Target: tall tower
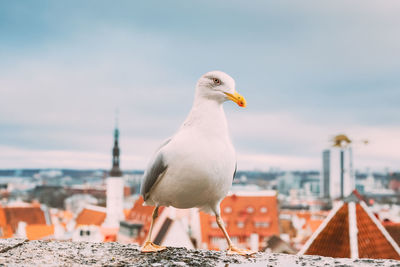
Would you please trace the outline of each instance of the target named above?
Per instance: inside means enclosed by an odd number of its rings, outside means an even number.
[[[321,177],[322,185],[322,196],[327,199],[330,198],[330,171],[331,155],[330,150],[324,150],[323,153],[323,168]]]
[[[103,224],[104,227],[114,228],[119,227],[119,222],[124,219],[123,206],[123,196],[124,182],[122,176],[122,172],[119,167],[120,159],[120,152],[118,140],[119,138],[119,132],[117,122],[114,132],[114,145],[112,151],[112,168],[106,181],[106,198],[107,196],[106,207],[107,213],[105,222]]]
[[[122,175],[122,173],[119,166],[120,154],[119,144],[118,142],[119,136],[119,132],[118,127],[117,125],[114,131],[114,146],[112,150],[113,157],[112,158],[112,168],[110,172],[110,176],[113,177],[121,177]]]
[[[321,178],[322,184],[322,196],[326,198],[337,199],[342,199],[350,194],[354,188],[352,178],[351,180],[352,173],[351,148],[350,144],[353,142],[345,135],[341,134],[336,136],[332,139],[333,143],[332,147],[323,151],[323,165]],[[350,166],[348,168],[344,166]]]

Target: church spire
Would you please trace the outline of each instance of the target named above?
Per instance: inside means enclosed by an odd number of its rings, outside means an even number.
[[[110,174],[111,177],[121,177],[122,175],[122,173],[119,166],[119,161],[120,151],[118,143],[119,136],[118,121],[118,114],[116,114],[116,124],[114,132],[114,146],[112,152],[113,152],[112,167]]]

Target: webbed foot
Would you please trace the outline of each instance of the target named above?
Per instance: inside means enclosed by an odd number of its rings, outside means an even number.
[[[238,248],[234,246],[230,246],[227,251],[228,256],[229,255],[240,254],[238,255],[248,256],[252,255],[256,253],[255,251],[250,251],[252,250]]]
[[[166,249],[166,247],[165,246],[161,246],[157,245],[150,241],[146,241],[142,247],[141,250],[141,252],[147,253],[148,252],[156,252],[161,251]]]

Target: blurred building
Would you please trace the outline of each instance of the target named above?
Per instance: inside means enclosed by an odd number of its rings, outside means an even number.
[[[87,205],[94,205],[98,204],[98,199],[89,194],[75,194],[65,199],[64,202],[65,209],[73,213],[73,214],[77,214],[81,212]]]
[[[294,249],[299,250],[317,229],[326,217],[328,213],[327,211],[293,210],[281,209],[279,215],[280,233],[281,231],[280,237],[290,244]]]
[[[279,235],[278,209],[276,191],[264,191],[254,192],[238,192],[228,195],[221,203],[221,216],[225,224],[232,241],[240,247],[258,250],[263,249],[268,239],[273,235]],[[215,216],[201,212],[200,216],[202,248],[222,250],[227,248],[226,240],[221,230],[216,223]]]
[[[287,172],[282,175],[278,177],[278,193],[284,195],[289,196],[291,192],[298,191],[301,189],[301,176],[296,174],[292,172]]]
[[[0,238],[4,238],[17,237],[30,239],[32,240],[45,238],[54,235],[54,230],[47,207],[36,203],[32,204],[28,203],[15,203],[12,205],[0,207]]]
[[[337,199],[341,197],[342,195],[345,196],[349,195],[354,188],[353,187],[350,166],[350,155],[348,151],[340,148],[335,147],[323,151],[322,156],[322,165],[321,180],[322,196],[326,198]],[[341,174],[342,170],[343,166],[343,174]]]
[[[390,175],[389,188],[393,190],[398,193],[400,193],[400,172],[396,172],[398,173],[391,173]]]
[[[107,240],[107,237],[104,237],[101,232],[101,226],[104,222],[106,217],[106,209],[102,207],[96,206],[87,206],[79,213],[75,220],[75,227],[72,234],[72,240],[75,241],[98,242],[102,242]],[[115,241],[114,239],[110,241]]]

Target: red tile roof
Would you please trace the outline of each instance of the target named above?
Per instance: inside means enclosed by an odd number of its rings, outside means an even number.
[[[331,257],[344,258],[350,258],[350,246],[349,229],[348,210],[347,203],[340,208],[332,219],[328,222],[326,226],[317,236],[304,254],[311,255],[318,255]]]
[[[225,198],[221,203],[221,215],[227,230],[232,239],[236,240],[243,246],[247,246],[248,239],[252,233],[258,233],[261,247],[267,238],[275,234],[279,235],[278,213],[277,200],[276,195],[269,192],[264,195],[262,193],[255,195],[243,193],[230,195]],[[202,242],[207,243],[209,249],[218,249],[217,245],[212,242],[215,237],[220,238],[224,238],[223,234],[216,224],[214,216],[200,212],[200,218],[202,238]]]
[[[11,227],[13,234],[17,229],[18,223],[22,221],[27,223],[28,225],[33,224],[41,224],[45,225],[46,223],[45,215],[43,211],[40,207],[0,207],[0,226],[5,226],[7,225]]]
[[[331,257],[364,258],[387,259],[393,259],[400,260],[400,248],[378,220],[369,210],[366,204],[358,198],[358,196],[353,194],[343,203],[335,209],[330,214],[301,250],[298,254],[318,255]]]
[[[400,256],[395,249],[366,212],[361,205],[356,205],[357,219],[358,233],[359,239],[358,237],[359,258],[374,258],[393,259],[400,260]]]
[[[26,227],[26,231],[27,239],[32,240],[37,240],[50,236],[54,234],[54,225],[34,224],[32,225],[27,225]]]
[[[383,225],[385,228],[397,244],[400,246],[400,223],[387,223]]]
[[[84,208],[79,214],[76,219],[76,226],[83,225],[95,225],[99,226],[102,225],[106,217],[106,212],[89,208]]]

